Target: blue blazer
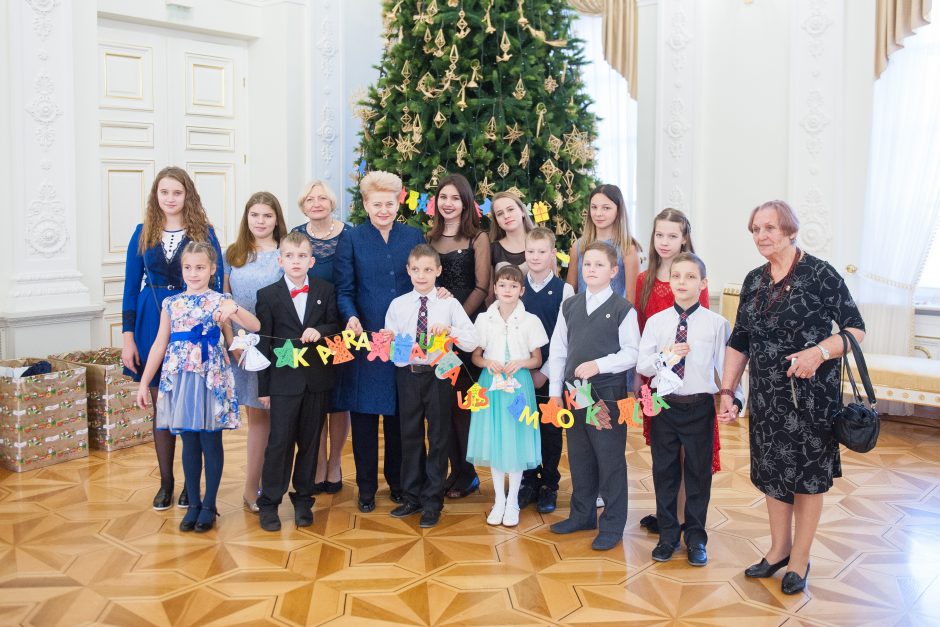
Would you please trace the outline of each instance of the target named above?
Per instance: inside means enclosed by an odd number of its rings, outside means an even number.
[[[142,256],[138,250],[142,227],[139,223],[132,236],[127,248],[122,311],[122,332],[133,332],[141,362],[137,375],[124,368],[125,374],[139,381],[158,331],[163,301],[166,297],[184,292],[186,287],[183,281],[180,259],[183,251],[190,238],[185,236],[170,260],[166,260],[161,244],[146,249]],[[210,283],[209,288],[222,293],[224,274],[221,249],[213,228],[210,225],[208,234],[217,256],[217,271]],[[159,369],[150,385],[156,386],[160,381]]]
[[[378,331],[384,327],[386,311],[393,299],[414,289],[406,268],[409,253],[417,245],[426,242],[420,229],[398,223],[393,224],[387,242],[369,221],[343,232],[340,236],[334,263],[334,278],[341,321],[344,326],[351,317],[357,317],[366,331]],[[395,369],[393,362],[369,361],[361,352],[353,361],[343,365],[340,371],[341,381],[338,385],[337,406],[359,413],[393,415],[397,412]]]

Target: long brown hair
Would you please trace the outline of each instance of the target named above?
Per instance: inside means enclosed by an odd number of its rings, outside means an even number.
[[[645,309],[651,294],[662,259],[656,250],[655,243],[656,224],[660,221],[666,221],[679,224],[684,241],[678,254],[687,253],[695,253],[692,241],[690,221],[682,211],[671,208],[665,208],[654,219],[653,231],[651,235],[648,267],[638,302],[641,310]]]
[[[611,184],[602,184],[593,189],[589,196],[589,201],[598,194],[602,194],[612,201],[618,210],[613,227],[612,244],[620,251],[621,257],[626,257],[630,251],[631,246],[635,247],[638,251],[643,249],[630,232],[625,200],[619,186]],[[580,249],[584,250],[592,243],[597,240],[597,229],[590,216],[590,208],[584,222],[584,228],[580,243]]]
[[[467,179],[462,175],[455,173],[448,175],[441,179],[434,197],[435,207],[438,212],[435,216],[432,228],[428,236],[428,241],[433,242],[443,236],[445,224],[437,209],[440,205],[439,198],[442,190],[449,185],[454,186],[460,196],[462,207],[457,235],[471,241],[480,231],[480,219],[476,212],[473,191]]]
[[[250,208],[258,204],[267,206],[274,210],[276,218],[276,226],[273,233],[275,241],[279,244],[282,237],[286,235],[287,229],[281,206],[276,197],[269,192],[261,191],[253,194],[247,201],[240,224],[236,241],[228,247],[224,256],[231,267],[241,267],[248,263],[253,262],[256,258],[256,240],[248,225],[248,216]]]
[[[166,223],[166,218],[164,213],[160,208],[157,196],[157,192],[160,181],[166,178],[172,179],[180,183],[184,189],[185,196],[182,214],[183,226],[189,239],[193,241],[208,242],[210,224],[199,195],[192,180],[189,175],[184,169],[173,166],[169,166],[160,171],[153,182],[147,203],[141,236],[139,240],[138,252],[142,254],[148,249],[161,243],[163,230]]]

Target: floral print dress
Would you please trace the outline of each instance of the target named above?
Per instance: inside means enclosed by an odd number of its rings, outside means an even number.
[[[239,415],[232,369],[227,359],[220,327],[212,318],[223,298],[222,294],[209,290],[200,294],[180,294],[164,299],[163,310],[170,318],[171,330],[170,340],[163,363],[157,402],[156,429],[167,429],[176,434],[186,431],[212,431],[238,428]]]

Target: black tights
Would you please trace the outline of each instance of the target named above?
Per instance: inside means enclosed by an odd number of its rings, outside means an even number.
[[[156,428],[156,403],[158,391],[157,387],[150,387],[152,405],[154,412],[154,423],[153,431],[154,443],[160,475],[161,487],[172,493],[174,486],[174,464],[176,444],[176,437],[169,430]]]

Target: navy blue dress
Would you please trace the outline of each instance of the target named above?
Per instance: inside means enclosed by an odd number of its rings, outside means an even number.
[[[184,292],[186,287],[183,281],[180,258],[185,247],[191,240],[186,235],[168,262],[161,244],[149,248],[142,255],[137,251],[143,224],[138,224],[131,238],[127,250],[122,311],[122,332],[133,332],[141,362],[137,375],[125,368],[123,373],[139,381],[158,331],[163,300],[167,297]],[[212,227],[209,226],[209,241],[217,251],[217,271],[208,287],[222,293],[224,271],[220,246]],[[161,372],[159,368],[150,385],[157,386],[160,380]]]
[[[342,234],[351,229],[350,225],[344,223],[342,231],[336,237],[324,240],[311,236],[307,229],[307,222],[295,227],[290,231],[303,233],[311,243],[313,250],[313,255],[316,260],[315,266],[308,271],[309,278],[317,278],[335,284],[334,277],[335,253]]]
[[[343,325],[352,317],[358,317],[365,331],[378,331],[384,327],[386,311],[393,299],[414,289],[407,271],[407,256],[416,245],[426,243],[420,229],[394,222],[387,243],[380,233],[369,221],[343,232],[340,237],[335,257],[334,280],[337,292],[337,303]],[[369,414],[394,415],[397,411],[395,368],[393,362],[369,361],[363,356],[347,363],[342,372],[342,382],[338,384],[339,391],[338,406],[354,412]]]

